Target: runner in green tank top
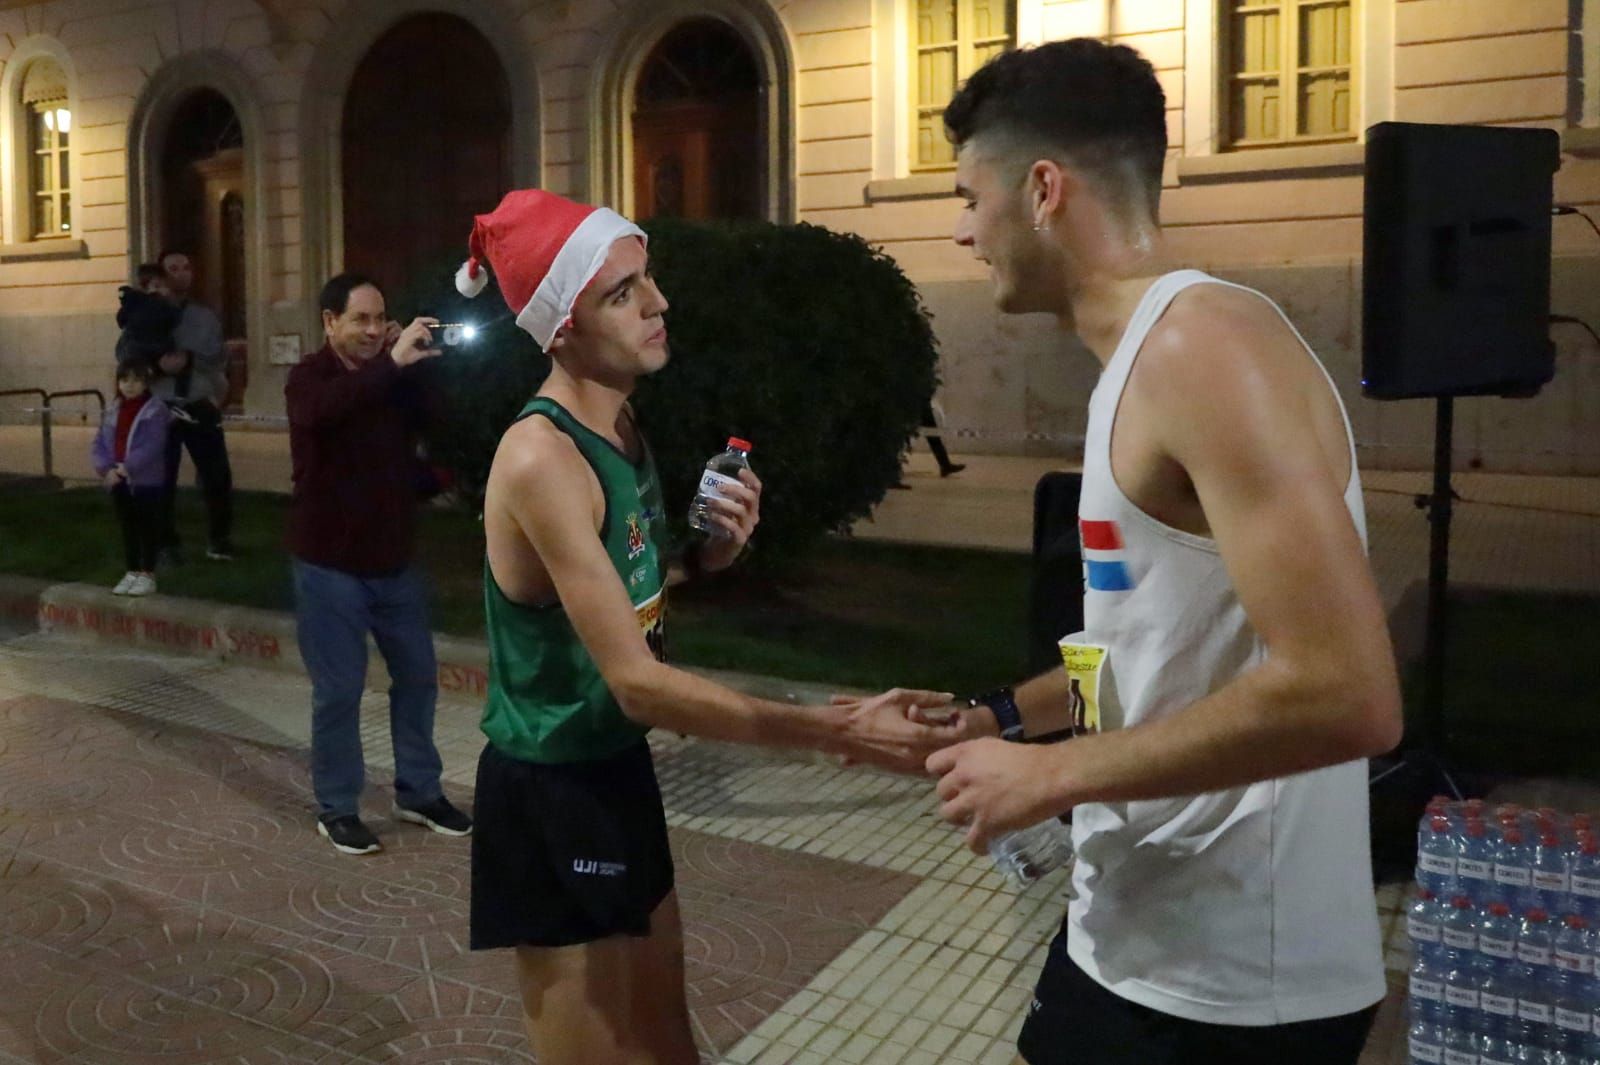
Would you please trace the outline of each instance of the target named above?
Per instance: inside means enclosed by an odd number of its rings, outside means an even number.
[[[473,856],[471,934],[473,948],[515,947],[523,1000],[536,1053],[544,1065],[631,1061],[696,1064],[684,987],[683,942],[662,804],[644,735],[652,727],[727,741],[814,748],[918,773],[928,752],[953,740],[953,729],[914,722],[913,707],[946,704],[947,693],[895,691],[846,705],[798,706],[762,701],[666,665],[662,659],[665,575],[662,504],[653,462],[626,402],[637,379],[666,363],[665,300],[651,278],[642,231],[610,210],[589,208],[540,191],[517,191],[475,224],[471,258],[457,275],[458,288],[474,295],[487,258],[512,311],[552,358],[549,379],[500,441],[485,491],[486,605],[491,651],[490,689],[482,726],[489,741],[479,764]],[[719,503],[721,535],[698,544],[685,568],[715,571],[734,564],[760,521],[761,482],[747,470]]]

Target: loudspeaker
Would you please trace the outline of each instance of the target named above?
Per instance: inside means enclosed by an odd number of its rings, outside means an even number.
[[[1553,175],[1560,165],[1559,136],[1554,130],[1384,122],[1369,128],[1366,148],[1363,291],[1363,386],[1366,396],[1378,399],[1480,395],[1531,396],[1554,375],[1554,347],[1548,336]]]
[[[1078,511],[1082,481],[1080,473],[1054,472],[1044,475],[1036,485],[1034,500],[1032,568],[1029,611],[1028,666],[1031,675],[1062,666],[1058,640],[1083,628],[1083,567],[1078,526]]]

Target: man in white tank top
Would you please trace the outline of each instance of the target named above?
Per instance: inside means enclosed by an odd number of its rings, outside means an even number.
[[[930,757],[946,819],[963,827],[974,850],[998,835],[1073,810],[1078,857],[1071,908],[1049,956],[1018,1048],[1027,1063],[1355,1063],[1385,989],[1369,861],[1365,759],[1394,747],[1401,734],[1400,699],[1386,620],[1365,556],[1364,514],[1349,425],[1330,379],[1281,312],[1260,294],[1169,265],[1157,213],[1167,141],[1164,98],[1151,65],[1131,49],[1082,38],[998,56],[965,84],[944,114],[958,152],[957,192],[966,202],[954,239],[989,265],[999,307],[1008,313],[1051,312],[1104,366],[1090,403],[1080,521],[1087,579],[1076,688],[1062,669],[996,694],[961,716],[965,740]],[[1078,735],[1050,746],[995,739],[1036,736],[1068,729]]]

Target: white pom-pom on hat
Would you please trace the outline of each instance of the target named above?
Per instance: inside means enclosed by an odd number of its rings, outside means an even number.
[[[466,260],[456,272],[454,281],[457,291],[466,298],[475,298],[483,292],[488,282],[488,275],[475,255]]]

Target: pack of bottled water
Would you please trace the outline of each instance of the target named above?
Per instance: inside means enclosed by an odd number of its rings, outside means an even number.
[[[1597,955],[1600,951],[1600,843],[1588,815],[1435,797],[1418,825],[1417,890],[1408,905],[1407,928],[1413,954],[1409,985],[1409,1062],[1463,1065],[1600,1065],[1600,984],[1597,980]]]

